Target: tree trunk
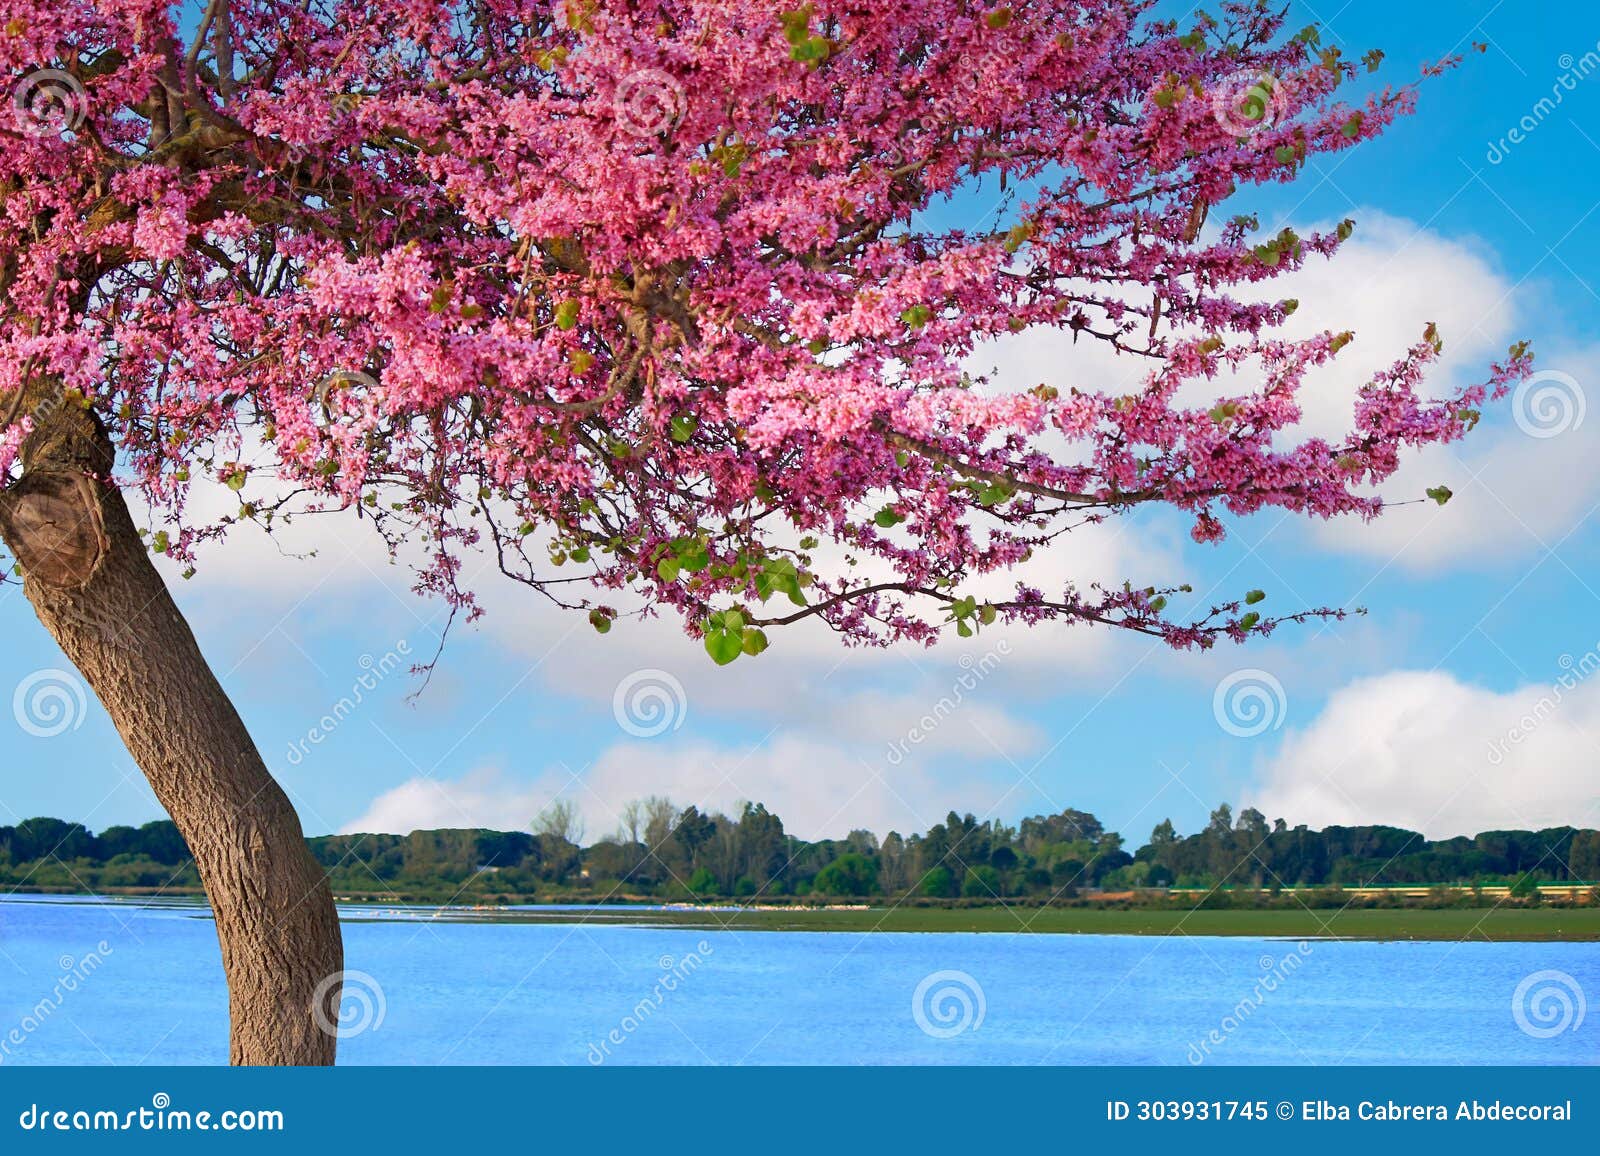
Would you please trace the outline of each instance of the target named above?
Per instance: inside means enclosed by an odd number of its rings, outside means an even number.
[[[112,445],[92,413],[57,398],[33,399],[36,428],[22,448],[23,474],[17,483],[0,491],[0,535],[23,569],[25,593],[43,624],[97,694],[137,763],[190,846],[212,907],[230,995],[231,1062],[245,1065],[330,1064],[334,1061],[343,951],[336,913],[323,871],[310,855],[294,808],[265,765],[241,719],[211,670],[139,537],[122,494],[111,481]]]

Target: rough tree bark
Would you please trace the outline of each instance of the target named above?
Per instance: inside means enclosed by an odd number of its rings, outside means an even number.
[[[212,907],[230,994],[231,1062],[244,1065],[332,1064],[343,952],[337,917],[324,873],[306,849],[298,816],[264,763],[234,706],[215,677],[140,539],[121,492],[111,483],[112,443],[91,413],[40,384],[24,392],[19,410],[34,413],[36,428],[21,448],[23,472],[17,483],[0,491],[0,536],[23,570],[25,592],[42,622],[102,701],[129,751],[189,844]]]

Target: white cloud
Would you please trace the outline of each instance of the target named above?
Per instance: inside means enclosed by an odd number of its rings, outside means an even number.
[[[879,750],[865,753],[860,746],[833,744],[799,736],[781,735],[748,752],[699,743],[679,749],[639,742],[611,747],[582,778],[582,787],[570,796],[602,828],[616,826],[615,815],[625,800],[645,794],[664,794],[680,803],[732,812],[741,801],[761,802],[783,819],[787,832],[805,838],[843,837],[851,829],[922,831],[957,806],[964,811],[980,807],[986,798],[998,800],[1009,783],[995,784],[980,776],[933,775],[926,760],[911,759],[892,766]]]
[[[1314,722],[1290,735],[1266,769],[1255,804],[1270,816],[1310,825],[1388,823],[1442,838],[1493,829],[1600,824],[1600,791],[1593,771],[1600,756],[1600,679],[1579,680],[1578,673],[1600,663],[1592,652],[1569,670],[1556,670],[1549,686],[1526,686],[1503,694],[1469,685],[1444,672],[1395,672],[1355,682],[1333,694]]]
[[[1425,386],[1433,397],[1486,377],[1489,364],[1525,333],[1525,292],[1507,279],[1484,249],[1472,239],[1450,238],[1372,209],[1357,209],[1357,231],[1332,260],[1312,257],[1303,268],[1262,285],[1259,300],[1297,299],[1301,306],[1278,332],[1301,339],[1325,330],[1351,330],[1357,337],[1331,365],[1310,371],[1298,395],[1304,414],[1291,436],[1338,439],[1349,431],[1358,388],[1391,365],[1435,322],[1446,345]],[[1443,509],[1430,503],[1394,508],[1372,524],[1351,518],[1313,524],[1308,535],[1323,549],[1377,559],[1409,571],[1432,572],[1451,566],[1495,567],[1534,553],[1567,533],[1600,500],[1600,474],[1587,466],[1600,448],[1600,421],[1589,421],[1551,438],[1532,437],[1512,420],[1512,403],[1491,404],[1482,427],[1463,442],[1409,453],[1400,471],[1381,490],[1392,501],[1422,499],[1427,488],[1444,484],[1457,496]],[[989,344],[973,360],[974,370],[995,369],[1006,389],[1041,383],[1114,392],[1136,386],[1148,368],[1137,359],[1117,356],[1101,342],[1032,329]],[[1595,352],[1543,351],[1540,362],[1574,378],[1579,392],[1600,379]],[[1181,403],[1196,406],[1253,384],[1252,380],[1191,381],[1178,396]]]
[[[1310,371],[1299,394],[1303,415],[1294,432],[1299,436],[1337,437],[1349,430],[1357,389],[1417,344],[1430,321],[1437,324],[1446,349],[1433,371],[1435,381],[1458,381],[1477,374],[1510,345],[1517,321],[1513,288],[1475,241],[1445,237],[1375,209],[1354,210],[1358,229],[1331,260],[1313,254],[1302,268],[1257,286],[1234,289],[1243,300],[1297,300],[1300,308],[1272,335],[1301,340],[1325,331],[1353,330],[1356,338],[1331,365]],[[1104,342],[1049,329],[1035,328],[983,344],[969,361],[972,372],[993,371],[996,392],[1024,390],[1040,383],[1115,394],[1139,386],[1154,367],[1146,359],[1118,354]],[[1257,378],[1231,380],[1190,381],[1178,397],[1181,404],[1206,407],[1219,395],[1255,385]],[[1331,221],[1300,229],[1332,229]]]
[[[526,829],[537,815],[553,801],[554,793],[547,786],[521,784],[492,769],[481,769],[452,782],[416,777],[378,796],[361,816],[345,826],[342,833],[379,833],[408,834],[414,830],[448,828]]]
[[[927,751],[912,746],[909,755],[894,762],[883,750],[828,743],[797,735],[780,735],[747,750],[699,742],[638,741],[613,745],[580,774],[554,767],[533,783],[519,782],[494,770],[479,770],[451,783],[416,777],[377,797],[364,814],[345,826],[343,831],[399,833],[442,827],[524,828],[558,797],[574,803],[584,820],[588,842],[617,829],[624,802],[647,795],[665,795],[678,805],[736,814],[742,801],[761,802],[782,819],[788,832],[805,839],[838,838],[862,826],[877,833],[922,831],[954,809],[983,812],[987,805],[1005,815],[1039,803],[1021,776],[1008,769],[987,773],[936,773]]]
[[[1395,564],[1409,571],[1431,573],[1450,567],[1501,568],[1532,556],[1540,557],[1591,516],[1600,497],[1600,473],[1592,468],[1600,447],[1600,422],[1582,422],[1543,438],[1530,435],[1514,422],[1502,422],[1475,432],[1461,444],[1430,447],[1413,457],[1382,490],[1391,500],[1413,499],[1432,486],[1446,485],[1455,495],[1443,508],[1430,502],[1393,509],[1370,525],[1347,518],[1318,525],[1315,538],[1323,546]],[[1600,379],[1594,370],[1600,359],[1588,354],[1559,358],[1580,388]]]
[[[1407,221],[1368,208],[1353,211],[1357,231],[1331,260],[1312,256],[1302,269],[1263,285],[1260,300],[1297,299],[1300,307],[1279,332],[1290,338],[1307,338],[1325,330],[1354,332],[1356,338],[1331,364],[1309,372],[1299,394],[1303,416],[1295,431],[1302,436],[1337,437],[1349,431],[1357,390],[1420,341],[1427,324],[1436,322],[1445,352],[1430,370],[1431,391],[1441,396],[1449,385],[1482,378],[1491,359],[1505,355],[1518,325],[1516,293],[1480,245],[1471,239],[1447,238]]]
[[[1302,305],[1284,329],[1291,336],[1307,336],[1322,328],[1353,330],[1357,338],[1332,365],[1310,372],[1300,394],[1305,415],[1297,430],[1303,434],[1335,438],[1347,430],[1356,389],[1386,367],[1434,321],[1445,344],[1444,354],[1430,370],[1426,389],[1433,397],[1486,378],[1489,364],[1525,333],[1523,294],[1472,240],[1445,238],[1403,220],[1360,209],[1356,234],[1332,261],[1317,260],[1272,285],[1273,297],[1296,297]],[[1411,452],[1381,492],[1392,501],[1420,500],[1428,488],[1445,484],[1456,496],[1443,508],[1429,502],[1392,509],[1371,524],[1352,518],[1316,523],[1311,536],[1323,548],[1373,558],[1413,572],[1436,572],[1447,567],[1496,568],[1538,552],[1570,531],[1600,497],[1600,475],[1589,467],[1598,448],[1595,422],[1548,437],[1527,434],[1529,397],[1486,406],[1484,423],[1462,442]],[[1540,359],[1573,378],[1579,391],[1597,379],[1595,353],[1559,351]],[[1520,409],[1524,423],[1511,420]]]

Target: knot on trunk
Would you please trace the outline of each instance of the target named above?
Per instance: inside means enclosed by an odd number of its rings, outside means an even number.
[[[96,483],[82,473],[54,470],[26,472],[15,484],[0,492],[0,533],[28,579],[58,589],[78,589],[88,584],[100,568],[109,548],[100,496]]]

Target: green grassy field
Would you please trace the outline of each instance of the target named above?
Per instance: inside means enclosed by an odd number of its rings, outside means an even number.
[[[985,908],[953,909],[907,907],[858,910],[756,910],[716,909],[652,911],[616,906],[585,911],[559,910],[481,911],[441,910],[438,919],[503,922],[626,924],[749,931],[894,932],[981,932],[1282,937],[1290,939],[1335,937],[1371,940],[1600,941],[1600,907],[1589,907],[1301,910],[1103,910],[1087,908]],[[347,910],[345,918],[361,919]]]

